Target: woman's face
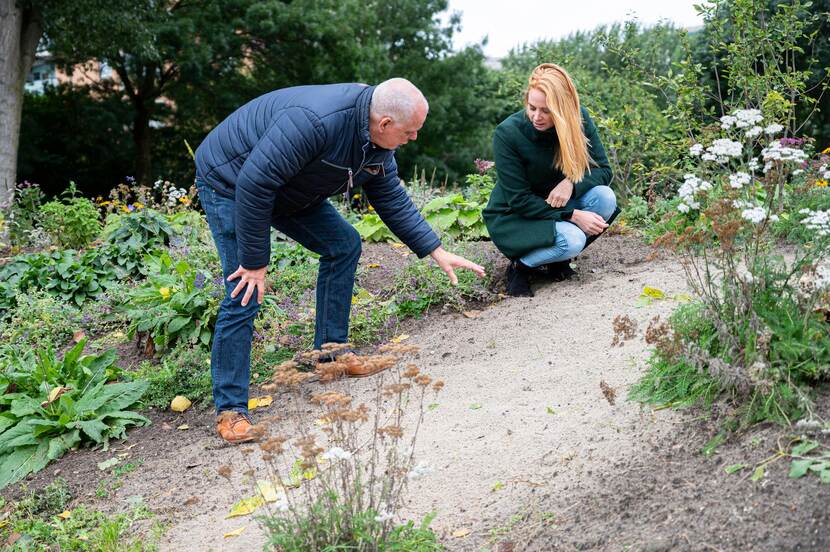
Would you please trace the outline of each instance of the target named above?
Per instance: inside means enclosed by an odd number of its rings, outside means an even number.
[[[543,131],[553,128],[554,125],[552,116],[546,105],[546,94],[539,89],[533,88],[528,91],[526,111],[527,115],[536,130]]]

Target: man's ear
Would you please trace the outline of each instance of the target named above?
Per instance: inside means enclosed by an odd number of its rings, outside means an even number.
[[[379,131],[383,131],[387,130],[392,123],[392,121],[391,117],[387,116],[383,116],[380,120],[378,125]]]

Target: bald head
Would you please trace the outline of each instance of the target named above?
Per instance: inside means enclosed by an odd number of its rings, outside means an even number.
[[[371,141],[385,149],[394,149],[412,140],[417,139],[417,133],[423,125],[427,115],[429,106],[426,99],[419,89],[407,79],[399,78],[392,78],[377,85],[372,95],[369,111],[369,127]]]

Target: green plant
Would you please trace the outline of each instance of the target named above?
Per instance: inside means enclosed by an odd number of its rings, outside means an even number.
[[[95,298],[116,280],[115,273],[105,255],[98,248],[81,253],[70,250],[56,251],[49,253],[35,253],[18,256],[0,269],[0,316],[5,315],[7,311],[15,306],[17,293],[26,293],[31,294],[43,291],[62,300],[80,305],[90,298]]]
[[[9,322],[0,322],[0,340],[7,345],[37,349],[42,349],[49,345],[61,347],[72,337],[74,331],[78,330],[78,323],[80,319],[79,310],[71,304],[67,304],[48,294],[39,294],[31,295],[24,293],[19,293],[15,299],[16,307],[9,312]]]
[[[91,200],[77,195],[74,182],[70,182],[69,188],[64,192],[62,201],[53,200],[40,207],[39,218],[42,226],[55,242],[66,248],[84,248],[97,237],[102,228],[97,207]]]
[[[107,256],[118,266],[119,277],[134,276],[146,273],[146,266],[142,263],[144,256],[155,252],[161,247],[168,244],[173,234],[173,230],[166,217],[157,211],[147,208],[142,208],[123,214],[111,215],[104,233],[107,245]]]
[[[13,355],[7,361],[0,378],[0,443],[0,489],[28,474],[39,470],[74,447],[88,443],[100,444],[106,447],[111,438],[126,438],[126,427],[150,423],[145,417],[128,410],[141,396],[147,387],[147,383],[139,381],[118,383],[110,383],[118,374],[113,350],[97,355],[81,356],[86,340],[82,340],[59,361],[50,349]]]
[[[31,234],[35,229],[37,223],[38,215],[43,199],[43,194],[38,184],[25,181],[15,186],[13,202],[9,208],[4,210],[7,227],[11,244],[22,246],[29,245],[31,241]]]
[[[195,404],[200,403],[206,405],[210,403],[212,390],[210,366],[210,354],[205,348],[185,343],[180,343],[163,357],[158,365],[148,361],[142,362],[134,375],[134,379],[148,382],[148,388],[142,399],[142,405],[160,408],[168,407],[172,399],[179,394],[185,396]]]
[[[830,449],[821,446],[819,442],[814,440],[805,438],[797,445],[793,447],[790,453],[792,459],[789,473],[789,477],[795,479],[800,478],[810,473],[815,473],[819,478],[822,483],[830,484]]]
[[[33,550],[58,550],[70,552],[148,552],[156,550],[155,538],[146,536],[139,538],[127,536],[137,521],[148,519],[151,515],[145,507],[137,507],[126,513],[111,515],[89,509],[82,505],[67,511],[72,497],[64,480],[57,479],[38,492],[32,492],[8,509],[8,516],[0,529],[0,541],[13,543],[6,550],[18,552],[27,552]],[[17,534],[17,538],[11,539],[12,534]]]
[[[209,276],[193,267],[185,259],[174,263],[169,254],[165,252],[156,257],[148,257],[148,277],[146,282],[128,293],[127,302],[123,307],[129,321],[128,336],[133,337],[140,332],[147,332],[158,349],[166,349],[179,340],[209,347],[219,303],[219,290]]]
[[[396,241],[397,239],[379,217],[376,213],[366,213],[353,226],[358,232],[363,240],[369,242],[379,242]]]

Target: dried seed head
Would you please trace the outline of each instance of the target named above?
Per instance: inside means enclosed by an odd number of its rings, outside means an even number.
[[[433,389],[436,393],[440,391],[444,388],[445,384],[443,380],[437,380],[433,385]]]
[[[232,469],[229,465],[223,465],[218,468],[217,473],[222,477],[226,479],[230,480]]]
[[[433,379],[429,376],[425,374],[421,374],[414,379],[415,383],[419,385],[420,386],[425,387],[431,384],[432,380]]]
[[[405,370],[402,375],[403,377],[408,378],[412,378],[416,377],[420,373],[420,369],[416,365],[412,364],[408,364]]]
[[[377,429],[377,433],[383,437],[389,437],[395,439],[400,439],[403,435],[403,429],[399,426],[391,425],[389,426],[381,427]]]

